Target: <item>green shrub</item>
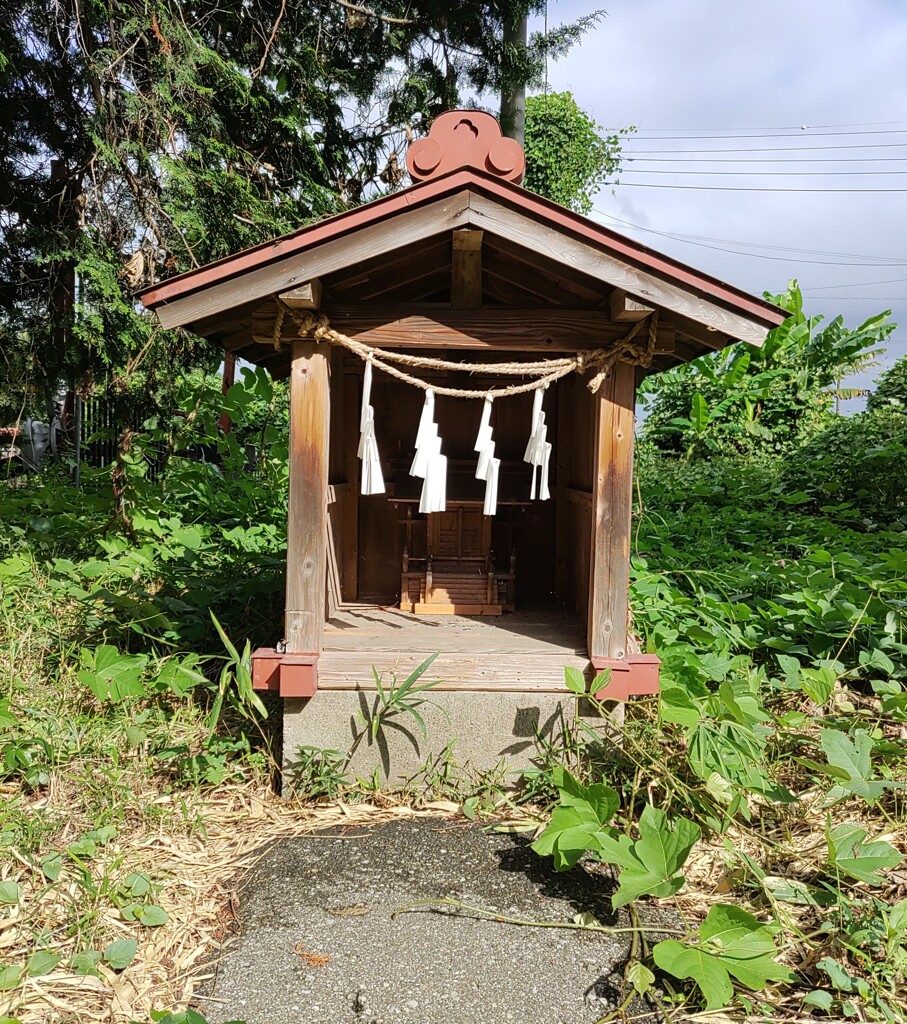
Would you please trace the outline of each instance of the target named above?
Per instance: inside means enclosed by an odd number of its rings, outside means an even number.
[[[894,409],[901,412],[907,412],[907,355],[897,361],[880,377],[875,390],[869,395],[867,407],[870,412],[885,409]]]
[[[804,490],[820,504],[846,502],[859,507],[879,518],[896,518],[907,511],[907,417],[900,413],[877,405],[874,410],[848,417],[837,417],[809,440],[788,459],[783,478],[790,486]]]

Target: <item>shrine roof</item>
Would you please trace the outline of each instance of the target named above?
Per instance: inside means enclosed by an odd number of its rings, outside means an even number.
[[[139,297],[167,329],[190,325],[199,333],[223,341],[226,322],[236,323],[269,298],[316,278],[327,283],[327,295],[332,298],[330,283],[364,265],[376,269],[409,251],[414,258],[399,267],[400,287],[413,272],[426,276],[425,255],[430,249],[441,273],[452,230],[463,228],[481,231],[499,262],[515,259],[526,269],[537,263],[546,290],[537,297],[555,307],[582,305],[589,309],[606,306],[613,289],[675,317],[681,329],[688,323],[695,341],[688,358],[737,339],[760,345],[768,330],[782,323],[788,314],[773,304],[679,261],[521,187],[522,151],[511,139],[504,139],[491,115],[462,110],[440,116],[428,137],[413,144],[408,157],[412,186],[141,290]],[[444,304],[438,293],[398,295],[387,288],[384,294],[396,301],[401,297]],[[714,343],[700,344],[703,331],[714,332]],[[574,298],[583,287],[589,297],[580,304]],[[347,290],[346,297],[363,298]]]

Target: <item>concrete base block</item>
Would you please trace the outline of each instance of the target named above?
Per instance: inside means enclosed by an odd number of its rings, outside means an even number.
[[[427,727],[425,736],[412,716],[403,712],[385,720],[373,740],[364,725],[380,705],[375,691],[320,691],[311,698],[289,699],[284,702],[284,784],[291,791],[301,746],[328,749],[345,754],[358,742],[347,770],[351,778],[371,779],[377,767],[382,784],[395,789],[412,782],[429,782],[427,767],[444,768],[449,780],[469,781],[484,773],[494,772],[500,784],[515,783],[515,773],[533,767],[539,754],[538,735],[555,743],[561,742],[564,728],[574,720],[574,698],[549,693],[436,691],[430,695],[430,702],[417,708]],[[579,713],[601,723],[602,717],[583,701]]]

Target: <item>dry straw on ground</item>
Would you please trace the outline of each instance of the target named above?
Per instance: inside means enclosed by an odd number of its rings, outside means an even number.
[[[120,973],[99,964],[97,977],[75,975],[65,966],[76,945],[69,922],[76,902],[86,897],[63,873],[57,885],[48,886],[39,869],[20,856],[8,859],[2,878],[19,882],[24,896],[19,906],[0,914],[0,964],[23,964],[35,950],[35,932],[42,927],[50,932],[46,950],[64,956],[58,968],[49,974],[29,979],[12,991],[0,992],[0,1018],[9,1013],[24,1024],[59,1024],[76,1021],[122,1024],[133,1020],[150,1021],[150,1010],[182,1008],[190,1003],[233,933],[236,908],[235,882],[275,840],[302,835],[327,826],[375,824],[401,817],[448,815],[458,807],[444,802],[418,810],[407,806],[333,803],[315,806],[282,801],[263,789],[246,786],[223,786],[206,796],[157,798],[187,803],[183,814],[201,823],[201,828],[148,832],[147,823],[130,834],[124,830],[104,852],[104,867],[119,879],[132,870],[142,870],[164,885],[156,901],[170,914],[170,922],[158,928],[143,928],[123,920],[115,910],[105,911],[101,928],[107,940],[137,936],[139,943],[135,960]]]

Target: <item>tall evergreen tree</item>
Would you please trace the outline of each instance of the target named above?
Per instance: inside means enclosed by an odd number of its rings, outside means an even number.
[[[258,0],[253,4],[225,4],[208,0],[9,0],[0,32],[0,341],[6,365],[0,390],[0,419],[16,414],[26,391],[38,396],[64,383],[88,389],[97,378],[143,373],[166,381],[176,365],[200,358],[205,349],[186,335],[161,333],[134,306],[135,288],[227,254],[400,185],[405,136],[420,133],[437,113],[520,81],[538,81],[546,55],[559,56],[596,19],[596,14],[529,41],[528,46],[503,48],[501,26],[540,6],[537,0],[504,0],[494,3],[389,0],[368,6],[348,0]]]

